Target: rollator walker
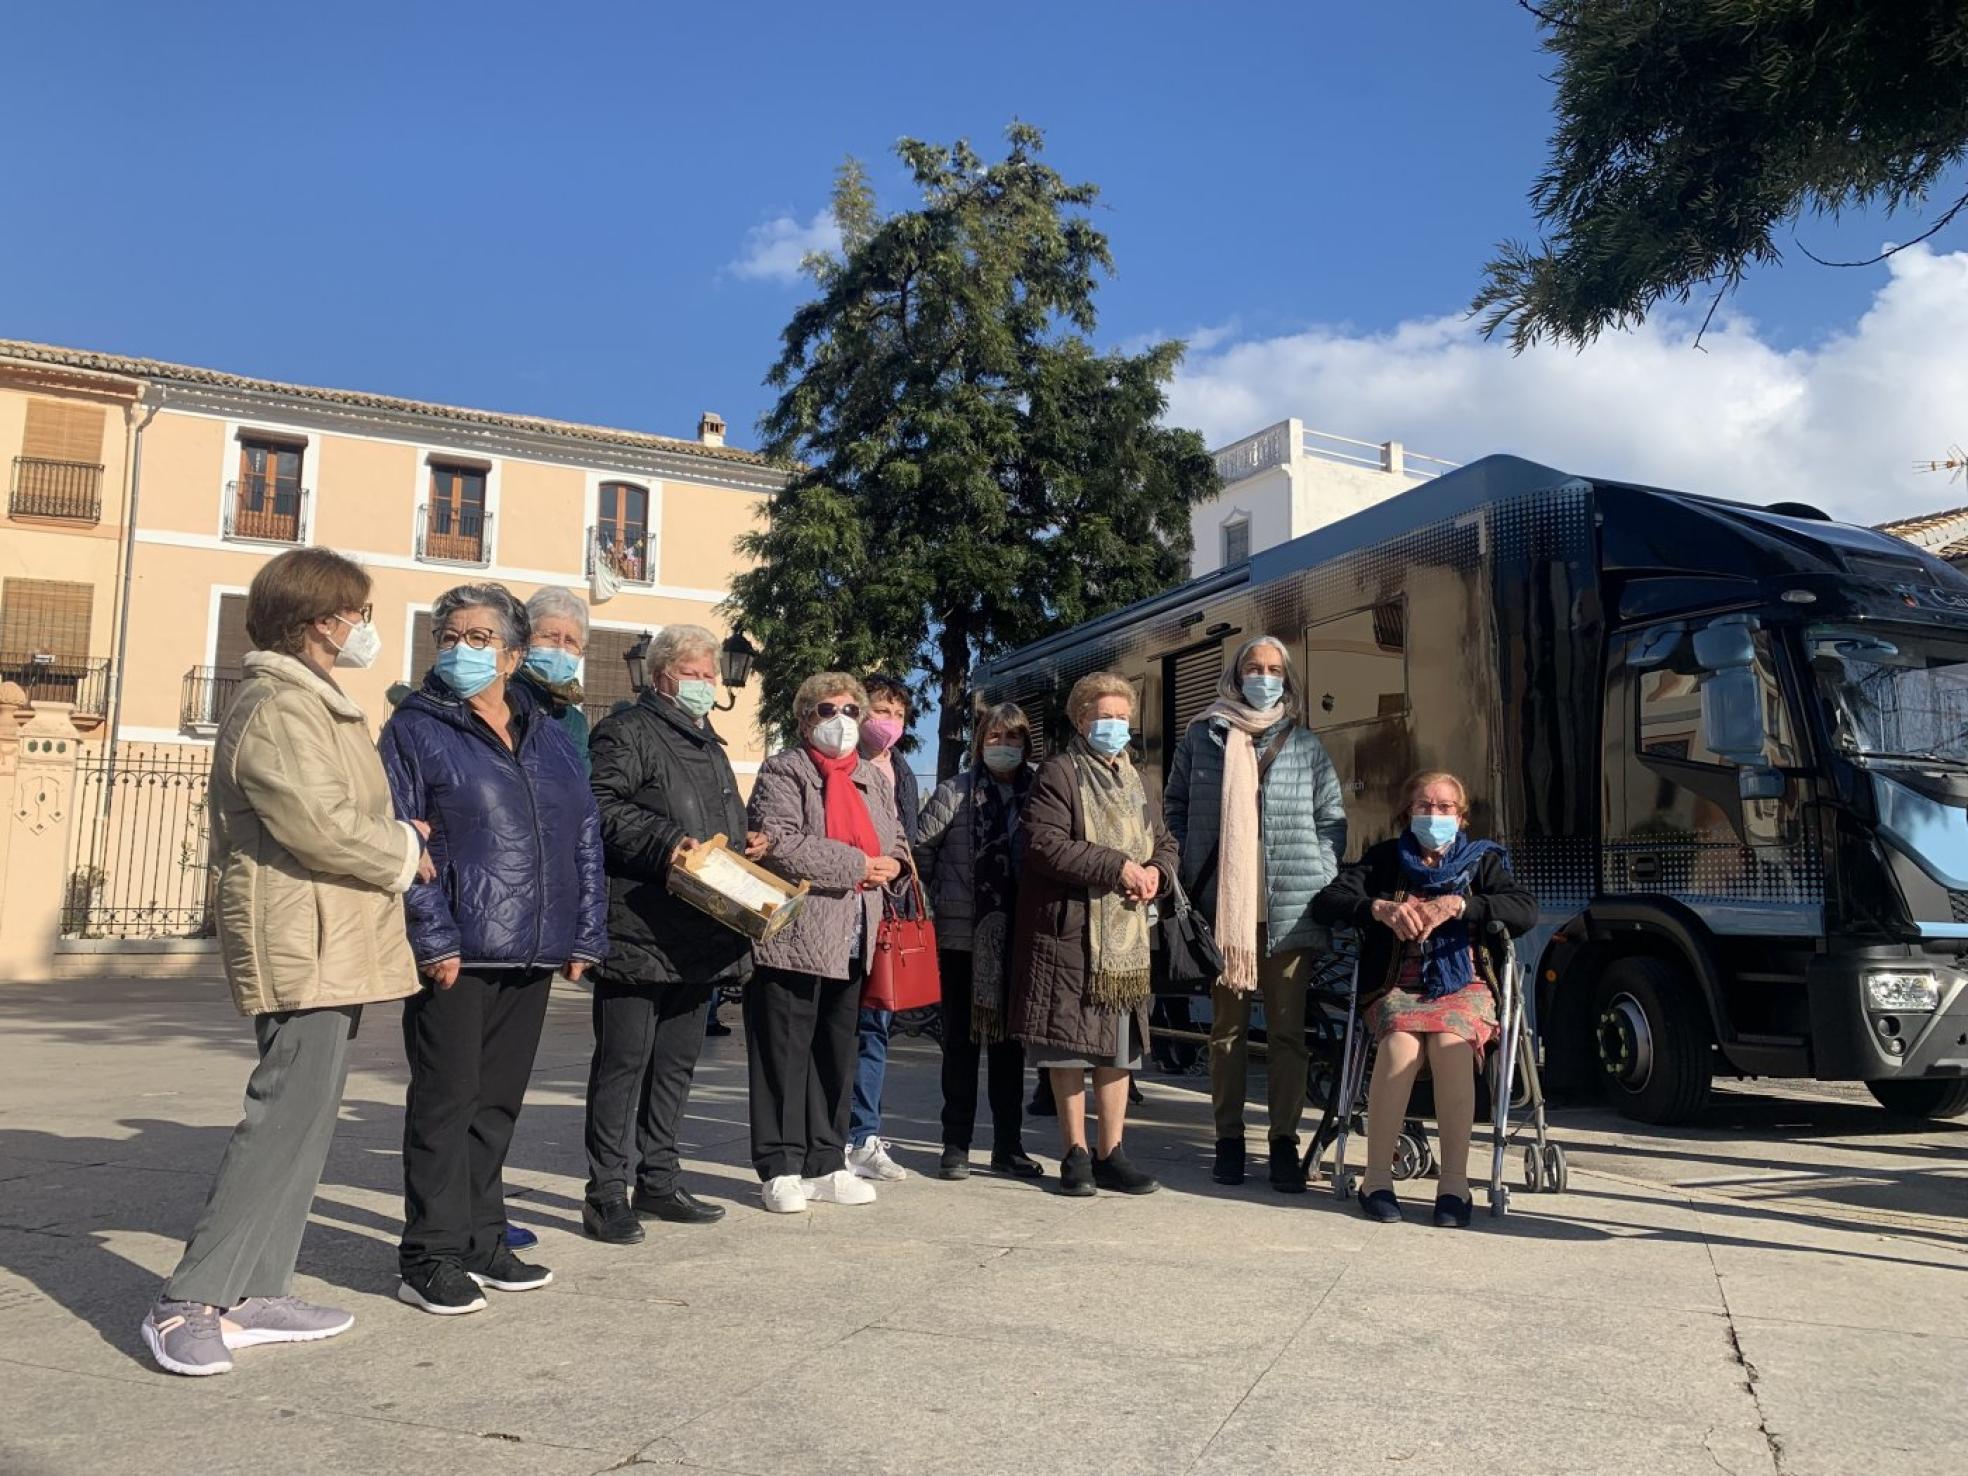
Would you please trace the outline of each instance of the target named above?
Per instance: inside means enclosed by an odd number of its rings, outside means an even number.
[[[1520,965],[1515,941],[1493,924],[1503,943],[1498,1002],[1499,1034],[1484,1057],[1480,1073],[1489,1090],[1491,1146],[1488,1204],[1492,1217],[1507,1215],[1511,1190],[1504,1181],[1507,1152],[1520,1133],[1509,1121],[1513,1106],[1526,1109],[1532,1138],[1523,1148],[1523,1188],[1528,1192],[1563,1192],[1568,1186],[1568,1165],[1563,1147],[1549,1140],[1534,1029],[1527,1029],[1529,1014],[1526,966]],[[1343,991],[1328,992],[1307,1025],[1315,1050],[1322,1048],[1330,1072],[1324,1115],[1302,1159],[1308,1178],[1316,1178],[1324,1146],[1330,1141],[1333,1149],[1332,1189],[1341,1200],[1351,1198],[1357,1191],[1360,1175],[1345,1163],[1350,1136],[1364,1129],[1366,1088],[1375,1047],[1360,1018],[1358,959],[1351,964]],[[1405,1181],[1432,1171],[1436,1163],[1419,1118],[1410,1113],[1397,1143],[1394,1178]]]

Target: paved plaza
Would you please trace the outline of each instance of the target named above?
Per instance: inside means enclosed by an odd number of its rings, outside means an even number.
[[[195,1381],[158,1373],[142,1354],[136,1324],[201,1206],[249,1071],[250,1035],[216,984],[107,981],[0,989],[0,1472],[15,1476],[140,1472],[593,1473],[641,1465],[764,1476],[803,1473],[1303,1472],[1960,1473],[1968,1455],[1968,1126],[1897,1126],[1846,1089],[1725,1090],[1701,1128],[1651,1135],[1597,1111],[1556,1114],[1574,1169],[1564,1196],[1516,1196],[1510,1217],[1462,1233],[1368,1224],[1321,1189],[1288,1199],[1261,1182],[1225,1192],[1208,1183],[1210,1126],[1204,1082],[1150,1074],[1130,1145],[1168,1187],[1154,1197],[1075,1200],[982,1174],[955,1185],[917,1174],[870,1206],[769,1217],[748,1162],[743,1035],[708,1042],[687,1133],[693,1187],[731,1207],[713,1228],[655,1227],[642,1247],[606,1248],[579,1235],[588,999],[559,985],[508,1174],[515,1219],[536,1229],[555,1284],[466,1318],[433,1319],[393,1300],[403,1068],[396,1008],[372,1008],[301,1262],[300,1292],[356,1311],[355,1331],[327,1345],[247,1351],[231,1376]],[[938,1092],[934,1043],[903,1040],[890,1064],[891,1133],[911,1170],[934,1168]],[[1056,1162],[1051,1122],[1036,1122],[1027,1146]]]

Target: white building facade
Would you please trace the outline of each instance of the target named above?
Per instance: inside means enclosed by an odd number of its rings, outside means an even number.
[[[1301,420],[1289,418],[1213,452],[1223,489],[1217,497],[1193,509],[1191,577],[1203,575],[1339,520],[1453,468],[1457,464],[1407,451],[1399,441],[1370,442],[1307,429]]]

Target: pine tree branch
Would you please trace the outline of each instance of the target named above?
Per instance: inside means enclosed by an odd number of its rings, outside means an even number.
[[[1931,239],[1950,224],[1964,209],[1968,209],[1968,193],[1964,193],[1928,228],[1908,241],[1891,245],[1872,257],[1852,261],[1830,260],[1818,256],[1800,241],[1793,230],[1793,240],[1803,254],[1815,263],[1825,267],[1840,268],[1865,267],[1881,263],[1909,248]]]

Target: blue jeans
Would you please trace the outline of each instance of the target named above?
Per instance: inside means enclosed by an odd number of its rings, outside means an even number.
[[[881,1099],[893,1012],[861,1008],[858,1012],[858,1054],[853,1092],[849,1140],[850,1147],[860,1147],[881,1132]]]

